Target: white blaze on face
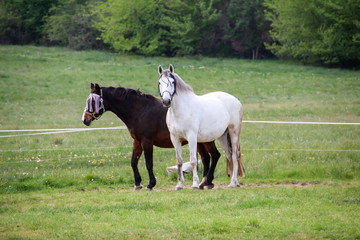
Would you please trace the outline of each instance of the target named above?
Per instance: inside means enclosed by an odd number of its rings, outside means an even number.
[[[82,122],[86,121],[85,120],[85,114],[86,116],[85,112],[85,110],[82,116]]]
[[[173,78],[169,77],[162,76],[159,80],[159,88],[160,94],[164,102],[170,102],[174,93],[175,93],[175,81]]]
[[[170,101],[171,99],[171,97],[169,91],[165,91],[162,96],[162,99],[166,101]]]

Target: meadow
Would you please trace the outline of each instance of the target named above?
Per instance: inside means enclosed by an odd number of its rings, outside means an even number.
[[[215,172],[215,190],[195,191],[190,189],[192,174],[186,175],[184,191],[175,192],[176,176],[167,174],[166,167],[176,164],[174,149],[154,148],[154,172],[158,183],[153,191],[133,191],[134,180],[130,163],[132,151],[132,140],[127,130],[102,130],[40,135],[26,135],[40,132],[10,132],[5,130],[84,128],[81,119],[91,82],[106,86],[135,88],[157,97],[158,64],[167,69],[169,63],[173,64],[176,72],[199,94],[220,90],[234,95],[243,103],[245,120],[267,120],[360,123],[360,71],[306,66],[292,62],[276,60],[252,61],[248,60],[212,58],[198,56],[177,58],[131,56],[95,51],[72,51],[64,48],[24,46],[0,46],[0,239],[190,239],[360,239],[360,125],[320,125],[244,123],[241,135],[241,144],[246,177],[240,180],[242,187],[228,190],[228,179],[223,151]],[[91,128],[114,127],[125,125],[113,114],[107,111],[99,120],[92,123]],[[147,185],[148,178],[143,156],[138,163],[143,185]],[[188,151],[185,146],[184,159],[188,159]]]

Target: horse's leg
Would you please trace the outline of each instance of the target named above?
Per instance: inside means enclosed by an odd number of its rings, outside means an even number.
[[[153,146],[152,142],[147,141],[143,141],[142,143],[142,147],[144,150],[145,159],[146,163],[146,167],[149,175],[149,184],[147,187],[147,189],[152,190],[152,189],[156,184],[156,179],[153,172]]]
[[[197,145],[197,141],[196,136],[193,136],[188,138],[188,141],[190,153],[190,163],[193,169],[193,182],[192,189],[199,189],[199,178],[197,172],[197,159],[196,155],[197,153],[196,149]]]
[[[229,133],[231,141],[232,155],[233,170],[232,175],[231,181],[229,187],[233,187],[240,186],[239,182],[238,181],[238,175],[239,167],[242,168],[241,155],[240,148],[240,142],[239,136],[240,132],[235,129],[229,129]],[[242,177],[243,175],[242,169],[240,171],[240,176]],[[240,167],[239,165],[240,162]]]
[[[184,178],[182,170],[183,159],[182,158],[182,146],[181,142],[177,137],[170,134],[171,140],[176,152],[177,163],[178,171],[178,183],[175,188],[175,190],[183,190]]]
[[[214,178],[214,173],[218,160],[219,159],[221,155],[217,149],[215,143],[216,142],[210,142],[205,144],[204,143],[205,148],[211,155],[212,160],[211,161],[211,166],[209,171],[207,175],[207,180],[206,184],[208,189],[210,189],[214,187],[214,185],[212,182],[212,181]]]
[[[230,142],[228,130],[219,138],[218,139],[219,144],[224,151],[226,156],[227,162],[227,173],[228,177],[230,177],[232,173],[233,168],[232,159],[232,150]]]
[[[238,160],[237,155],[238,157],[237,143],[234,141],[236,141],[233,137],[231,142],[232,148],[232,156],[233,170],[231,180],[229,187],[233,187],[240,186],[237,175],[239,165],[238,164]]]
[[[203,178],[200,184],[200,189],[203,189],[207,182],[207,176],[209,171],[210,163],[210,156],[205,148],[205,144],[199,143],[197,145],[197,150],[199,153],[201,157],[202,161],[204,167]]]
[[[131,160],[131,165],[133,170],[135,182],[135,186],[134,190],[139,190],[142,188],[141,181],[142,181],[141,177],[139,173],[138,166],[138,161],[141,155],[143,150],[141,144],[136,140],[134,140],[133,143],[133,152]]]

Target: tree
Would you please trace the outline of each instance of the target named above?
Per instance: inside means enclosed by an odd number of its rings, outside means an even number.
[[[0,37],[4,39],[6,38],[12,42],[21,44],[33,42],[38,43],[40,42],[42,35],[42,27],[44,23],[44,18],[48,13],[52,5],[57,3],[57,0],[4,0],[0,2],[1,15],[0,20],[2,20],[0,24]],[[12,34],[10,35],[4,35],[6,34]]]
[[[94,22],[94,26],[101,32],[101,37],[105,43],[110,44],[116,51],[131,52],[147,55],[166,55],[168,56],[190,54],[196,53],[200,46],[202,38],[208,29],[211,29],[210,25],[215,23],[220,14],[212,8],[212,1],[200,0],[195,1],[187,0],[137,0],[136,3],[131,0],[108,0],[97,4],[92,9],[92,14],[97,16],[100,21]]]
[[[51,41],[59,45],[67,46],[73,49],[80,50],[94,48],[98,48],[103,44],[96,39],[101,35],[92,25],[92,21],[94,20],[94,16],[91,16],[88,11],[89,7],[87,6],[93,1],[85,0],[65,0],[57,5],[53,6],[50,10],[49,16],[46,18],[46,22],[44,26],[43,34]]]
[[[236,51],[240,56],[245,57],[252,56],[252,59],[257,59],[259,54],[260,48],[264,48],[264,42],[269,42],[271,41],[269,36],[270,22],[265,19],[263,0],[230,0],[223,15],[223,23],[222,28],[224,32],[223,38],[226,42],[230,42],[232,49]]]
[[[267,16],[272,22],[272,29],[270,33],[275,42],[271,45],[266,46],[275,54],[281,57],[290,57],[301,60],[306,63],[318,63],[336,65],[341,65],[350,67],[360,63],[360,0],[310,0],[305,2],[300,0],[286,1],[288,0],[266,0],[266,5],[271,11],[267,12]]]
[[[98,21],[93,22],[95,27],[101,32],[101,37],[104,42],[109,44],[115,51],[131,52],[135,52],[147,55],[154,52],[154,50],[159,48],[159,32],[156,28],[156,5],[154,0],[145,1],[145,0],[132,1],[128,0],[107,0],[109,1],[99,2],[92,7],[91,12],[97,17]]]
[[[208,47],[208,39],[213,33],[217,25],[221,12],[214,7],[214,1],[202,0],[178,0],[174,1],[164,1],[167,10],[163,17],[164,27],[169,30],[165,34],[168,39],[173,52],[179,55],[187,55],[200,53]]]

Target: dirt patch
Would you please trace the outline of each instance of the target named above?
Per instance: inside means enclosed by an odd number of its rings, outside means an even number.
[[[246,188],[265,187],[276,187],[280,186],[291,187],[305,187],[317,185],[324,185],[335,184],[337,183],[323,182],[293,182],[289,183],[272,183],[274,184],[268,183],[241,183],[239,187],[240,188]],[[227,189],[232,189],[226,184],[215,184],[215,186],[211,189],[206,189],[206,188],[203,190]],[[175,185],[172,187],[168,187],[170,186],[164,187],[156,187],[152,190],[154,191],[172,191],[175,189]],[[184,189],[191,189],[191,185],[187,186],[188,185],[184,186]]]
[[[325,182],[301,182],[295,181],[297,182],[281,183],[241,183],[239,187],[237,188],[248,188],[271,187],[299,187],[297,188],[315,186],[338,185],[360,185],[360,183],[347,183]],[[156,186],[152,191],[158,192],[165,191],[175,191],[175,186],[171,186],[167,185],[169,186]],[[211,189],[203,189],[206,191],[214,190],[219,189],[232,189],[226,184],[215,184],[215,186]],[[135,192],[134,188],[131,187],[127,189],[121,188],[111,188],[112,191],[121,192]],[[81,191],[86,191],[84,192],[93,191],[100,191],[98,192],[108,191],[108,189],[106,188],[95,188],[93,189],[78,189]],[[142,192],[140,191],[151,191],[147,189],[144,186],[142,189],[136,191]],[[185,184],[184,189],[191,189],[191,185],[186,185]]]

